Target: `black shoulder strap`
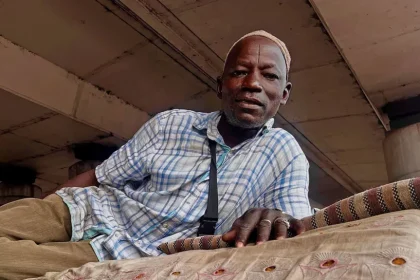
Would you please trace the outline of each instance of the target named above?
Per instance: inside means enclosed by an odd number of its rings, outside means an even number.
[[[211,155],[211,159],[209,179],[209,184],[208,197],[207,208],[205,213],[200,220],[200,224],[197,235],[199,236],[206,235],[213,235],[215,231],[216,224],[218,220],[218,201],[217,178],[216,151],[216,142],[209,139],[209,143]]]

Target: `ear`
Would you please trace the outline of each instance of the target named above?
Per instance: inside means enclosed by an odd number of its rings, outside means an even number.
[[[285,105],[287,102],[290,96],[291,91],[292,87],[292,84],[289,82],[288,81],[283,91],[282,98],[280,102],[281,105]]]
[[[217,78],[217,97],[220,99],[222,99],[222,78],[223,77],[219,76]]]

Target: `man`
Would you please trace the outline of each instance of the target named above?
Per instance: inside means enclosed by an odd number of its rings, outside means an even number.
[[[14,279],[40,275],[48,271],[56,271],[80,265],[90,261],[133,258],[160,255],[156,248],[160,243],[196,235],[200,219],[206,210],[209,187],[209,176],[210,156],[209,139],[216,142],[219,217],[215,234],[222,234],[225,241],[235,242],[237,247],[243,247],[255,234],[257,244],[273,239],[285,238],[289,227],[298,234],[304,230],[302,225],[297,219],[311,214],[307,195],[308,189],[308,162],[294,138],[284,130],[272,128],[273,118],[280,106],[286,103],[292,86],[288,79],[290,67],[290,56],[284,44],[278,39],[262,30],[242,37],[229,51],[222,76],[218,80],[218,96],[222,102],[222,111],[206,114],[183,110],[174,110],[160,113],[144,125],[130,141],[94,170],[82,174],[63,185],[61,190],[43,200],[32,199],[17,201],[0,208],[0,271],[3,277]]]

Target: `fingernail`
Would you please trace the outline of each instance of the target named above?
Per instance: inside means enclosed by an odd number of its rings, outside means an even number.
[[[280,240],[284,239],[284,237],[277,237],[276,240]]]
[[[243,242],[237,242],[236,246],[237,248],[241,248],[245,246],[244,245]]]
[[[256,243],[256,245],[260,245],[264,243],[261,241],[260,241]]]

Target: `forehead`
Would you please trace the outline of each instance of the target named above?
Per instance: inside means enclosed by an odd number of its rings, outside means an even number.
[[[246,60],[251,63],[257,63],[255,62],[266,63],[271,63],[276,65],[276,68],[278,68],[285,72],[286,70],[286,63],[282,52],[277,44],[271,40],[267,38],[260,36],[252,36],[243,39],[235,45],[229,54],[227,58],[226,65],[228,67],[235,67],[238,63],[240,61]]]

